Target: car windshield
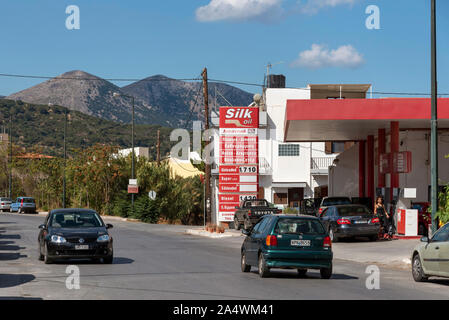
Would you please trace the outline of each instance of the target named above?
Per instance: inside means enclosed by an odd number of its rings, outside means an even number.
[[[97,213],[93,212],[57,212],[53,214],[50,225],[55,228],[81,228],[100,227],[104,226],[100,218]]]
[[[364,206],[349,206],[347,207],[340,207],[338,208],[338,212],[340,216],[355,216],[371,214],[373,213],[366,207]]]
[[[328,198],[323,200],[323,206],[328,206],[339,205],[350,204],[352,203],[350,199],[346,197],[343,197],[339,198]]]
[[[322,225],[319,221],[310,219],[291,219],[283,218],[278,221],[275,230],[276,233],[280,235],[285,234],[324,234],[325,231]]]

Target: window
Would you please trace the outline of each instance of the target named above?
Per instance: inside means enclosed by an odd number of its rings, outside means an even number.
[[[284,156],[284,157],[288,156],[292,157],[293,156],[299,156],[300,153],[299,148],[300,148],[299,144],[280,144],[279,147],[278,152],[278,156]]]
[[[345,151],[345,143],[343,142],[332,142],[332,153],[341,153]]]
[[[433,242],[437,242],[448,241],[449,239],[449,224],[447,224],[440,229],[438,231],[434,236],[432,239]]]
[[[288,204],[288,202],[287,193],[274,193],[274,203],[277,204]]]
[[[275,232],[280,235],[285,234],[324,234],[325,232],[322,225],[318,220],[304,219],[294,219],[284,218],[279,220],[276,227]]]

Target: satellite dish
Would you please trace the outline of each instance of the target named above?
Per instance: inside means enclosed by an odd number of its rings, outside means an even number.
[[[262,100],[262,96],[261,95],[257,93],[257,94],[254,95],[253,99],[256,104],[259,105]]]

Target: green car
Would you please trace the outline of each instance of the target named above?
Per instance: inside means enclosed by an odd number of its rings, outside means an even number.
[[[412,263],[412,274],[415,281],[419,282],[426,281],[430,276],[447,277],[449,278],[449,222],[439,229],[431,239],[425,237],[421,238],[421,243],[414,248],[411,259]]]
[[[264,277],[268,276],[271,268],[292,269],[297,269],[299,276],[305,276],[308,269],[320,269],[321,277],[328,280],[332,274],[332,263],[333,255],[331,245],[331,240],[320,220],[316,217],[301,215],[297,216],[283,215],[266,215],[250,230],[244,230],[242,231],[246,236],[241,249],[241,266],[242,272],[249,272],[253,266],[258,268],[259,277]]]

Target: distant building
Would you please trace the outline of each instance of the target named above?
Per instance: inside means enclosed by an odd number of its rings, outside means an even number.
[[[178,176],[183,178],[187,178],[202,175],[205,173],[194,167],[190,160],[197,160],[202,161],[198,153],[194,152],[189,152],[189,160],[182,160],[177,158],[171,157],[167,159],[170,169],[172,176]]]
[[[134,149],[134,153],[136,157],[144,157],[148,159],[150,159],[149,152],[149,148],[147,147],[135,147]],[[118,151],[119,155],[123,157],[126,157],[132,153],[132,148],[127,148],[129,149],[122,149]]]

